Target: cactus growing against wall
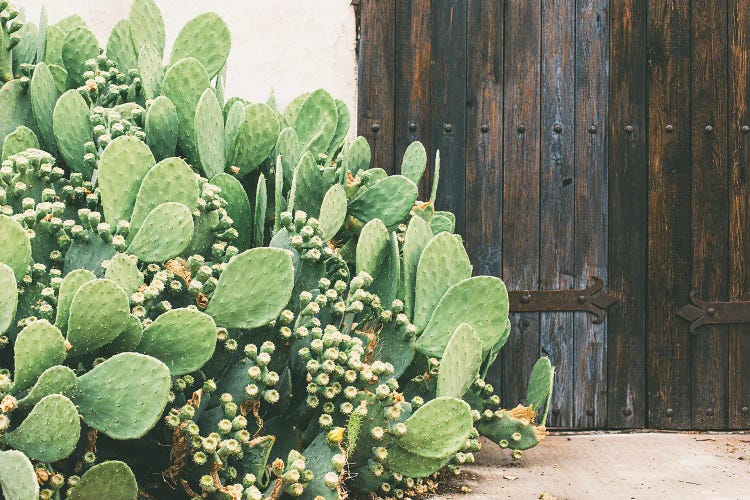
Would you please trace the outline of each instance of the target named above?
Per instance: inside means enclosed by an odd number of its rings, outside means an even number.
[[[230,46],[229,30],[219,16],[205,13],[186,24],[166,58],[163,20],[153,0],[135,0],[129,18],[116,24],[104,50],[78,15],[50,25],[44,14],[38,25],[24,20],[8,2],[0,1],[0,106],[0,441],[0,487],[6,499],[181,498],[250,499],[291,497],[337,499],[352,491],[399,499],[426,490],[425,477],[472,462],[482,434],[518,456],[543,438],[554,370],[545,357],[532,370],[526,404],[505,411],[485,376],[510,334],[507,291],[501,279],[473,274],[452,214],[435,210],[439,165],[437,157],[429,201],[418,201],[418,184],[429,162],[421,143],[409,146],[397,176],[370,164],[370,148],[364,139],[347,140],[351,118],[345,105],[321,89],[297,97],[285,108],[224,96],[225,65]]]

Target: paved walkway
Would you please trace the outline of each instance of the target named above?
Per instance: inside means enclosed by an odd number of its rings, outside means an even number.
[[[477,456],[477,463],[465,469],[461,477],[447,486],[448,492],[436,498],[458,500],[512,499],[517,500],[545,499],[670,500],[721,500],[750,499],[750,434],[642,433],[599,433],[595,434],[564,434],[550,435],[536,448],[527,451],[515,466],[506,451],[487,441]]]

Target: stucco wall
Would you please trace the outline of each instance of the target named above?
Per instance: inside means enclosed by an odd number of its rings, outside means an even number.
[[[265,101],[272,86],[282,107],[299,93],[323,86],[336,97],[348,103],[351,113],[355,113],[356,93],[355,21],[350,0],[213,0],[209,2],[196,0],[156,0],[164,16],[167,40],[167,58],[171,47],[170,43],[185,23],[200,13],[211,11],[218,13],[227,23],[232,33],[232,49],[228,64],[227,96],[236,95],[255,101]],[[104,47],[109,33],[117,20],[128,17],[131,0],[14,0],[14,5],[23,8],[29,21],[38,22],[41,5],[46,5],[50,22],[53,23],[72,13],[81,15]]]

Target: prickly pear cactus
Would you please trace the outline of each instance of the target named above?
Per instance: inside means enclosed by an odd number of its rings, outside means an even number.
[[[430,200],[418,201],[418,185],[429,163],[426,149],[417,142],[408,147],[397,176],[370,165],[370,147],[362,137],[347,141],[351,117],[343,102],[321,89],[298,96],[282,111],[273,97],[263,104],[223,95],[231,36],[225,23],[213,13],[196,17],[180,32],[167,59],[162,15],[153,0],[134,0],[130,15],[116,24],[104,48],[76,14],[52,24],[43,12],[39,25],[23,20],[15,8],[0,0],[0,371],[0,489],[7,500],[113,498],[340,499],[352,491],[399,499],[428,490],[428,477],[473,461],[482,434],[517,455],[542,440],[555,370],[545,357],[532,369],[526,403],[506,411],[483,376],[510,335],[507,292],[500,278],[473,276],[452,214],[435,210],[439,165],[436,157]]]

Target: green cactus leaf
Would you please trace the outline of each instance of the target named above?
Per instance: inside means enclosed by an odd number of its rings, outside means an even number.
[[[405,449],[418,456],[435,459],[442,459],[447,458],[459,451],[469,437],[473,424],[470,406],[462,400],[450,397],[438,397],[420,407],[404,422],[407,428],[406,434],[397,439],[396,443],[400,448]],[[435,433],[435,429],[440,429],[439,433]]]
[[[15,450],[8,450],[6,451],[0,451],[0,485],[3,497],[7,500],[26,500],[39,498],[39,485],[34,467],[29,459],[22,452]]]
[[[83,284],[96,279],[96,276],[91,271],[84,269],[77,269],[67,274],[59,288],[55,325],[66,333],[68,326],[68,321],[70,306],[76,293]]]
[[[483,359],[481,340],[472,327],[467,324],[463,323],[453,333],[445,349],[440,365],[437,381],[437,397],[446,397],[461,398],[473,383],[477,376]]]
[[[86,61],[90,59],[94,59],[101,53],[101,49],[95,36],[91,30],[84,26],[77,26],[66,33],[62,49],[62,58],[67,71],[69,80],[77,86],[83,85],[85,81],[82,74],[87,71]]]
[[[429,224],[420,217],[415,216],[410,219],[404,238],[403,251],[403,263],[402,263],[404,286],[404,300],[405,312],[409,318],[413,321],[417,269],[420,258],[424,249],[433,237]]]
[[[436,235],[442,232],[453,233],[455,229],[455,224],[456,222],[454,213],[441,211],[435,211],[431,221],[432,232]]]
[[[342,100],[336,99],[335,102],[337,114],[337,123],[334,135],[328,148],[327,156],[332,159],[336,153],[340,150],[349,131],[349,128],[351,124],[351,117],[346,103]]]
[[[64,272],[68,273],[74,270],[85,269],[91,271],[98,277],[103,277],[104,273],[103,263],[113,257],[116,252],[113,246],[102,239],[97,237],[91,237],[86,241],[74,241],[68,250],[65,255],[64,268]]]
[[[14,346],[14,367],[15,365],[13,392],[17,393],[31,387],[44,370],[61,363],[65,360],[66,354],[65,340],[59,329],[45,320],[38,320],[27,325],[17,336]]]
[[[168,202],[159,205],[149,213],[128,248],[128,253],[136,255],[141,262],[163,262],[180,254],[190,245],[193,236],[194,226],[192,215],[188,207],[180,203]]]
[[[154,156],[158,160],[162,160],[166,158],[174,156],[178,140],[179,126],[177,111],[173,103],[166,96],[157,96],[148,109],[146,115],[145,125],[146,141]]]
[[[169,369],[164,363],[152,357],[139,353],[127,352],[114,355],[87,373],[78,378],[78,391],[74,399],[86,424],[114,439],[134,439],[142,437],[157,423],[167,402],[171,383]]]
[[[85,179],[91,179],[94,170],[84,161],[85,150],[83,145],[93,139],[93,129],[89,117],[89,107],[77,90],[69,90],[59,98],[53,112],[53,130],[59,151],[68,167],[77,172],[82,173]]]
[[[195,112],[199,101],[204,91],[210,87],[209,76],[200,62],[192,57],[187,57],[172,65],[167,71],[161,85],[161,94],[168,97],[174,105],[178,115],[178,144],[191,163],[195,164],[199,163],[194,122]]]
[[[37,380],[26,396],[18,401],[19,407],[23,408],[35,405],[43,398],[52,394],[60,394],[71,397],[75,392],[77,388],[77,378],[74,372],[70,368],[60,365],[56,365],[48,368],[40,374]]]
[[[482,367],[480,370],[480,374],[481,378],[485,379],[490,368],[494,363],[500,351],[507,341],[509,337],[511,329],[511,324],[510,319],[507,318],[503,326],[503,332],[484,359]]]
[[[49,70],[52,76],[58,95],[60,95],[68,90],[67,78],[68,74],[66,70],[61,66],[51,64],[49,66]]]
[[[273,151],[280,129],[280,125],[276,114],[265,104],[251,104],[245,107],[244,121],[239,128],[227,160],[229,164],[240,169],[237,177],[243,177],[257,169],[260,165]]]
[[[345,190],[341,184],[334,184],[325,195],[321,204],[319,217],[320,221],[320,226],[324,235],[324,241],[328,241],[333,238],[342,226],[345,220],[347,211],[347,199]]]
[[[133,256],[121,253],[118,253],[110,260],[105,271],[105,278],[114,282],[129,295],[133,293],[140,287],[143,282],[143,277],[138,268],[137,263],[137,259]]]
[[[140,52],[145,45],[150,44],[156,49],[160,62],[163,56],[165,44],[165,31],[163,18],[160,10],[153,0],[134,0],[129,15],[130,34],[136,53]]]
[[[221,196],[227,203],[226,210],[228,215],[234,222],[234,226],[237,230],[239,235],[233,243],[240,251],[244,251],[250,247],[251,242],[252,228],[251,224],[252,218],[252,211],[247,193],[240,182],[234,177],[225,173],[221,173],[211,178],[210,182],[221,189]]]
[[[2,154],[1,158],[3,161],[7,159],[11,156],[24,151],[30,148],[39,149],[39,143],[36,134],[29,128],[23,125],[19,125],[17,129],[6,136],[4,142],[2,142]]]
[[[290,299],[294,284],[294,271],[292,265],[292,258],[287,250],[273,248],[254,248],[246,251],[232,258],[219,278],[219,282],[206,310],[207,314],[211,315],[219,326],[230,328],[255,328],[265,325],[275,318],[286,306]],[[274,279],[269,282],[268,275],[273,271]]]
[[[114,281],[103,279],[98,279],[82,284],[74,296],[70,306],[68,319],[67,340],[71,345],[69,356],[78,356],[92,352],[112,341],[120,334],[130,314],[128,295]]]
[[[320,213],[320,209],[324,198],[331,184],[325,182],[321,171],[310,152],[305,152],[302,156],[295,170],[295,182],[294,209],[303,211],[310,217],[319,217]]]
[[[12,431],[4,435],[3,439],[5,443],[22,452],[31,459],[46,462],[53,462],[66,458],[75,450],[80,434],[80,425],[78,413],[74,404],[67,397],[57,394],[53,394],[44,397],[37,403],[27,417]]]
[[[403,176],[393,175],[384,179],[368,189],[359,191],[349,204],[349,214],[365,222],[378,218],[387,226],[394,226],[406,218],[417,199],[418,188],[412,181]]]
[[[83,474],[78,485],[68,491],[67,500],[90,500],[96,498],[106,498],[110,500],[136,500],[138,496],[138,485],[134,474],[125,463],[118,461],[107,461],[94,466]]]
[[[394,320],[385,326],[377,336],[377,343],[374,352],[373,359],[386,363],[390,363],[394,368],[393,378],[399,378],[407,369],[411,364],[413,360],[415,352],[415,340],[413,336],[406,335],[403,327],[399,327]]]
[[[80,26],[86,27],[85,22],[79,14],[73,14],[62,19],[55,24],[55,26],[62,30],[65,34],[74,28]]]
[[[327,486],[324,479],[327,474],[332,472],[339,476],[339,472],[334,470],[332,462],[334,455],[339,454],[345,456],[345,452],[336,444],[329,443],[327,437],[327,432],[321,432],[308,446],[304,451],[303,454],[306,459],[306,465],[313,473],[313,480],[307,484],[302,494],[299,498],[302,500],[312,500],[322,498],[326,500],[337,500],[340,498],[338,488],[343,479],[339,477],[339,483],[333,489]]]
[[[487,276],[476,276],[462,281],[452,286],[439,301],[427,325],[417,341],[417,349],[425,355],[441,358],[453,331],[462,323],[467,323],[475,329],[482,343],[484,353],[488,352],[504,333],[503,325],[508,317],[509,306],[507,289],[499,278]]]
[[[545,424],[552,395],[554,376],[554,370],[548,357],[541,357],[535,364],[531,372],[528,383],[527,390],[526,404],[531,406],[533,411],[539,413],[538,423]]]
[[[527,419],[516,418],[508,414],[508,411],[502,411],[500,418],[494,418],[489,421],[479,421],[476,426],[479,433],[499,445],[505,447],[515,450],[523,450],[531,448],[537,445],[540,437],[534,425]]]
[[[144,96],[148,99],[153,99],[159,95],[165,72],[160,55],[151,43],[146,43],[140,50],[137,63],[139,70],[143,88]]]
[[[201,169],[206,177],[210,178],[223,172],[225,167],[224,120],[222,109],[214,90],[209,88],[204,91],[198,104],[196,110],[194,127],[196,131],[197,146],[200,158]]]
[[[129,21],[124,18],[115,24],[108,40],[106,50],[107,57],[113,60],[121,71],[126,72],[131,69],[138,69],[138,54],[131,38],[131,30]]]
[[[356,249],[356,273],[366,272],[371,275],[374,281],[369,291],[378,294],[384,307],[389,307],[391,303],[396,297],[399,281],[400,270],[397,249],[395,255],[391,235],[383,223],[378,218],[366,223],[361,232]]]
[[[25,126],[36,132],[37,127],[32,108],[29,92],[23,86],[18,79],[6,82],[0,89],[0,143],[9,134],[13,133],[19,126]]]
[[[0,262],[0,335],[4,334],[14,321],[18,303],[18,291],[15,276],[13,269],[4,263]]]
[[[428,458],[417,455],[397,446],[395,446],[388,449],[388,455],[384,464],[390,471],[409,477],[418,478],[430,476],[446,465],[450,460],[450,458]]]
[[[62,50],[64,43],[66,32],[61,29],[58,26],[52,25],[46,28],[45,35],[45,44],[44,49],[43,62],[49,65],[53,64],[61,67],[65,65],[62,58]]]
[[[198,177],[186,162],[180,158],[173,157],[163,160],[150,169],[143,179],[137,194],[130,222],[130,235],[133,236],[137,234],[147,216],[159,205],[169,202],[181,203],[191,211],[197,207],[199,195]]]
[[[195,57],[205,68],[210,78],[216,76],[225,64],[231,47],[231,35],[225,22],[216,13],[207,13],[198,16],[187,23],[180,32],[174,42],[170,58],[170,65],[174,65],[184,58],[189,57]]]
[[[281,156],[285,184],[290,187],[295,169],[299,162],[303,151],[303,146],[294,130],[290,127],[286,127],[279,134],[274,153],[275,157]]]
[[[153,155],[146,144],[132,136],[124,135],[113,140],[102,152],[99,164],[98,180],[104,217],[114,228],[120,220],[129,221],[142,181],[155,162]]]
[[[190,309],[174,309],[162,314],[144,330],[142,339],[136,351],[149,355],[162,361],[169,367],[172,376],[179,376],[199,369],[212,357],[216,344],[216,325],[211,317],[199,311]]]
[[[135,351],[142,340],[143,334],[143,328],[139,319],[131,315],[125,324],[122,332],[118,337],[108,344],[104,348],[109,354],[116,354],[122,352],[126,352]]]
[[[243,108],[250,104],[245,100],[241,98],[236,96],[231,96],[224,104],[223,109],[223,113],[225,117],[225,122],[231,109],[237,102],[243,103]]]
[[[224,152],[225,158],[228,158],[240,128],[244,122],[245,118],[245,109],[247,105],[242,101],[235,101],[229,108],[225,118],[224,133],[224,144],[225,150]]]
[[[428,160],[425,148],[420,141],[413,141],[407,148],[403,157],[400,173],[415,183],[419,183],[427,166],[427,162]]]
[[[369,144],[365,138],[361,136],[359,136],[350,144],[346,150],[344,155],[347,162],[349,172],[355,177],[359,171],[368,169],[371,161],[371,150]]]
[[[335,101],[328,92],[322,89],[318,89],[308,95],[291,123],[303,146],[303,150],[310,152],[315,159],[320,153],[326,153],[336,133],[338,118]]]
[[[264,245],[265,231],[265,225],[267,205],[267,190],[265,176],[261,173],[259,176],[256,188],[255,204],[253,214],[253,245],[256,247],[260,247]]]
[[[439,301],[450,287],[463,280],[471,277],[472,267],[468,256],[461,241],[449,233],[441,233],[433,238],[423,250],[417,268],[415,286],[413,322],[420,333],[424,329]]]
[[[0,214],[0,239],[3,243],[0,247],[0,262],[7,264],[13,271],[17,281],[21,280],[25,274],[31,262],[31,245],[29,237],[23,227],[13,219],[5,215]]]
[[[262,487],[267,487],[269,482],[269,473],[267,468],[272,449],[276,441],[276,437],[272,435],[264,435],[253,439],[248,443],[248,447],[243,449],[243,454],[241,458],[242,469],[245,473],[253,474],[256,478],[256,484]]]
[[[20,74],[20,66],[23,64],[34,64],[36,61],[37,50],[39,35],[39,30],[35,23],[26,22],[17,33],[20,38],[19,42],[12,50],[14,71],[14,75]]]
[[[290,125],[294,123],[296,119],[298,113],[307,98],[311,94],[307,93],[302,93],[291,100],[284,110],[283,114],[285,118],[287,123]]]
[[[53,126],[53,114],[59,93],[48,65],[41,63],[36,66],[31,79],[30,92],[31,96],[30,100],[34,118],[38,128],[39,136],[40,141],[45,150],[54,155],[57,155],[57,147],[54,135]]]

